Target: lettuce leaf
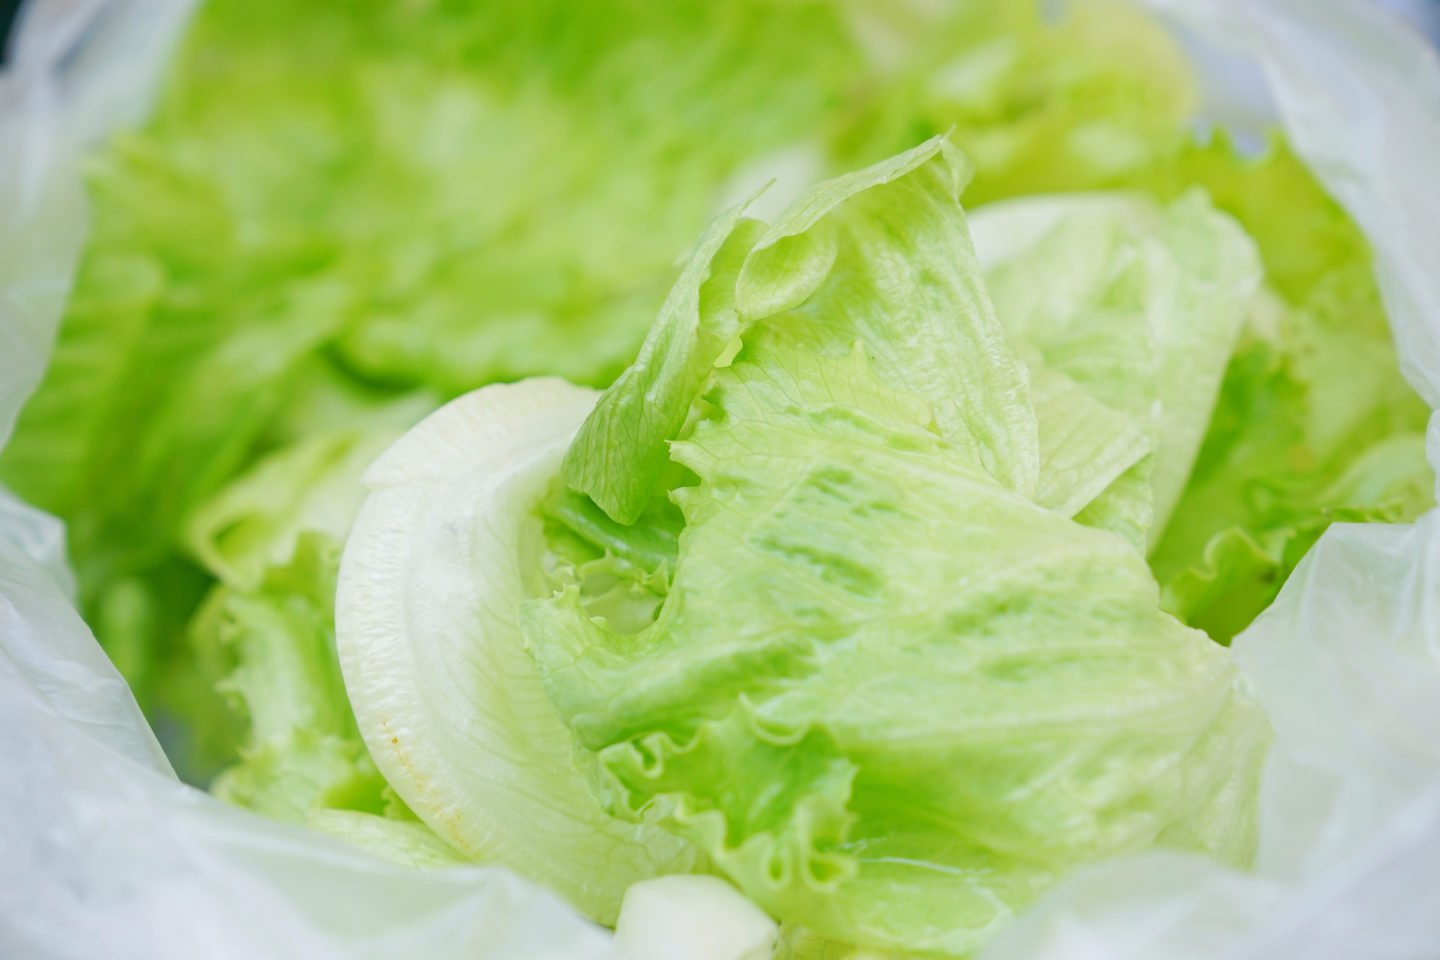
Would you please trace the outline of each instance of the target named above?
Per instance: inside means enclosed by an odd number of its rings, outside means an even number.
[[[186,684],[170,694],[194,697],[185,711],[196,719],[186,731],[195,768],[215,767],[210,790],[222,799],[281,820],[306,824],[371,847],[380,854],[413,865],[433,865],[460,857],[414,817],[381,776],[361,738],[337,660],[334,601],[341,549],[364,494],[360,474],[415,417],[416,404],[402,400],[364,410],[343,408],[352,428],[312,433],[269,454],[196,511],[185,538],[193,555],[219,580],[187,627],[192,659]],[[322,407],[306,414],[314,424],[325,420]]]
[[[1203,194],[1195,191],[1160,209],[1141,195],[1114,193],[1030,198],[985,206],[973,220],[977,244],[987,265],[986,281],[1002,320],[1048,370],[1080,388],[1094,403],[1077,403],[1074,391],[1055,391],[1035,406],[1042,419],[1067,418],[1041,431],[1067,440],[1065,468],[1051,471],[1057,487],[1078,501],[1068,513],[1082,512],[1103,489],[1105,495],[1081,520],[1126,532],[1142,549],[1159,537],[1184,486],[1214,405],[1221,379],[1260,282],[1260,266],[1253,244],[1233,220],[1215,211]],[[1123,457],[1099,456],[1072,441],[1078,432],[1103,431],[1118,416],[1144,433],[1143,449],[1131,439]],[[1102,482],[1095,490],[1086,485],[1086,473]],[[1125,483],[1110,486],[1126,470],[1133,471]]]
[[[491,384],[441,407],[388,450],[363,476],[368,493],[347,542],[335,597],[336,642],[350,703],[372,756],[391,786],[440,838],[468,857],[507,867],[558,892],[596,922],[614,923],[629,885],[665,874],[693,872],[701,865],[698,850],[654,824],[614,818],[597,804],[586,786],[586,763],[576,763],[569,732],[545,696],[539,675],[523,646],[516,618],[527,584],[541,578],[535,505],[544,498],[580,422],[595,404],[596,393],[554,378],[536,378],[517,384]]]
[[[1404,522],[1433,505],[1433,474],[1422,453],[1428,411],[1401,378],[1362,236],[1279,140],[1258,158],[1244,158],[1222,137],[1183,147],[1135,179],[1136,191],[1021,199],[982,207],[974,219],[978,245],[999,314],[1053,366],[1103,401],[1133,414],[1154,403],[1156,452],[1078,516],[1147,544],[1168,610],[1226,643],[1269,604],[1302,555],[1332,521]],[[1252,234],[1264,268],[1264,293],[1257,299],[1236,245],[1215,242],[1217,220],[1208,225],[1201,190]],[[1225,288],[1235,293],[1229,307],[1186,308],[1187,292]],[[1102,429],[1103,419],[1065,399],[1055,405],[1092,430]],[[1167,203],[1165,219],[1158,221],[1143,193]],[[1137,335],[1135,317],[1152,314],[1149,338]],[[1109,463],[1101,456],[1084,464],[1102,475]],[[1063,485],[1074,496],[1084,485],[1073,476]],[[1178,274],[1166,263],[1189,263]]]
[[[231,667],[216,689],[238,709],[248,730],[240,748],[240,760],[219,774],[211,789],[222,798],[281,820],[303,824],[315,811],[330,808],[379,813],[385,809],[384,783],[360,739],[336,659],[332,602],[340,552],[336,539],[320,534],[303,534],[291,561],[269,568],[261,581],[251,589],[220,587],[209,597],[192,626],[193,641],[209,648],[208,653]]]
[[[872,162],[922,138],[946,132],[971,160],[976,175],[967,193],[972,205],[1027,194],[1088,190],[1124,185],[1167,160],[1189,132],[1198,97],[1196,80],[1171,32],[1138,5],[1108,0],[1063,4],[1024,2],[891,3],[886,0],[852,0],[847,5],[863,41],[886,70],[887,80],[860,99],[835,141],[840,170]]]
[[[1225,374],[1216,407],[1184,493],[1151,557],[1168,609],[1225,643],[1270,604],[1301,557],[1332,521],[1406,522],[1434,504],[1434,473],[1424,457],[1424,431],[1431,412],[1402,379],[1363,236],[1286,147],[1277,141],[1260,157],[1242,160],[1222,138],[1184,151],[1155,173],[1149,188],[1162,195],[1177,190],[1180,183],[1198,183],[1254,234],[1265,266],[1270,298],[1253,312]]]
[[[401,430],[390,431],[317,433],[273,453],[200,506],[191,517],[185,536],[192,555],[226,585],[254,589],[270,567],[286,564],[295,553],[299,538],[306,532],[322,533],[342,543],[365,492],[358,480],[364,468],[401,435]]]
[[[187,688],[186,623],[213,582],[187,542],[212,496],[275,449],[340,422],[315,425],[312,411],[353,412],[398,393],[423,392],[433,405],[486,382],[546,373],[603,386],[628,364],[671,280],[673,261],[712,214],[778,174],[777,205],[821,173],[867,164],[948,128],[976,160],[976,196],[1106,185],[1166,150],[1184,128],[1190,82],[1166,33],[1137,10],[1089,6],[1068,18],[1044,19],[1028,1],[934,5],[606,0],[579,8],[564,2],[303,5],[210,0],[199,9],[147,127],[118,137],[94,157],[89,184],[95,225],[49,373],[0,461],[0,476],[26,498],[66,519],[85,614],[157,722],[204,723],[189,710],[204,697]]]
[[[1036,501],[1044,430],[1027,367],[991,305],[957,200],[966,166],[941,139],[803,195],[749,251],[732,282],[744,327],[691,395],[668,448],[675,467],[651,497],[672,499],[684,516],[673,563],[650,572],[667,580],[651,621],[627,626],[595,612],[586,568],[555,564],[556,594],[523,604],[520,624],[549,698],[595,765],[594,795],[612,815],[659,821],[698,846],[748,895],[776,915],[831,939],[891,949],[967,954],[1070,866],[1156,845],[1198,850],[1243,865],[1254,851],[1255,792],[1267,728],[1223,650],[1163,612],[1142,548]],[[1184,203],[1238,259],[1238,285],[1197,286],[1194,316],[1237,309],[1236,289],[1254,281],[1253,252],[1232,222]],[[565,478],[630,470],[630,462],[576,441]],[[620,378],[580,432],[635,406],[639,379]],[[552,527],[581,536],[580,525],[552,516]],[[1109,438],[1080,432],[1077,447]],[[645,512],[630,527],[649,537]],[[710,241],[691,264],[709,262]]]

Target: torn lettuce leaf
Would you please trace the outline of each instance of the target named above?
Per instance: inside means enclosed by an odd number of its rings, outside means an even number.
[[[1143,196],[1117,193],[1028,198],[984,207],[971,219],[977,246],[986,265],[986,282],[1001,321],[1047,370],[1045,394],[1035,403],[1043,437],[1050,436],[1051,487],[1079,500],[1064,512],[1128,534],[1143,548],[1159,537],[1184,486],[1213,409],[1220,382],[1261,280],[1260,266],[1253,243],[1230,217],[1219,213],[1196,191],[1160,208]],[[1144,443],[1074,442],[1080,432],[1120,431],[1117,421],[1143,432]],[[1090,402],[1079,402],[1072,391],[1049,385],[1059,378],[1077,387]],[[1082,511],[1104,490],[1106,498],[1087,514]],[[1134,470],[1125,483],[1111,486],[1124,472]],[[1137,517],[1138,530],[1120,519]]]
[[[616,819],[590,796],[584,763],[577,763],[569,732],[549,702],[516,623],[527,580],[539,580],[540,525],[534,516],[596,394],[556,378],[533,378],[518,384],[491,384],[442,406],[390,448],[364,475],[367,495],[345,548],[335,599],[336,647],[359,730],[390,786],[441,839],[471,859],[507,867],[557,892],[598,923],[614,923],[627,888],[638,880],[701,869],[697,850],[653,823]]]
[[[1007,197],[1121,186],[1167,159],[1188,134],[1198,100],[1197,83],[1176,40],[1166,27],[1138,5],[1107,0],[1059,5],[1033,2],[892,3],[887,0],[851,0],[843,6],[889,81],[861,99],[835,139],[840,170],[872,162],[922,138],[947,132],[974,165],[974,181],[966,192],[972,206]]]
[[[1045,426],[1036,413],[1056,381],[1032,375],[990,302],[957,199],[966,171],[955,150],[939,139],[868,170],[813,188],[746,252],[734,282],[741,328],[700,387],[670,399],[687,405],[667,443],[674,469],[648,497],[677,504],[684,517],[674,558],[629,580],[666,579],[652,619],[634,623],[595,614],[586,565],[553,564],[558,591],[524,603],[520,623],[548,696],[596,767],[591,790],[614,816],[655,818],[695,844],[749,896],[776,915],[833,940],[892,949],[966,955],[1071,865],[1158,845],[1197,850],[1243,865],[1253,853],[1257,777],[1268,729],[1223,650],[1163,612],[1142,550],[1119,534],[1083,524],[1038,501]],[[565,479],[629,470],[631,462],[577,442],[566,465]],[[638,378],[620,378],[583,428],[634,409]],[[566,536],[553,552],[572,557],[586,530],[572,514],[545,518]],[[657,508],[608,516],[647,542]],[[615,549],[596,537],[590,544],[606,578],[624,575]],[[1218,309],[1234,309],[1234,289],[1199,290]],[[1072,442],[1102,446],[1111,435],[1079,432]],[[1218,233],[1242,250],[1250,249],[1232,223]],[[1120,410],[1147,441],[1150,424]],[[1070,377],[1058,389],[1095,397]],[[961,372],[934,362],[959,356]],[[967,377],[960,392],[945,378]]]
[[[915,391],[928,401],[941,432],[1004,483],[1028,492],[1037,481],[1038,445],[1023,366],[1010,351],[982,287],[963,222],[953,220],[933,197],[956,196],[969,175],[964,160],[944,141],[935,141],[810,190],[762,234],[734,210],[708,228],[637,358],[587,420],[565,462],[567,486],[588,496],[617,523],[632,523],[658,488],[668,456],[665,445],[684,427],[699,386],[730,344],[759,319],[782,314],[796,340],[866,338],[883,346],[875,361],[895,374],[903,370]],[[893,232],[938,234],[930,247],[893,254]],[[860,250],[837,281],[827,284],[841,250]],[[898,286],[926,283],[929,297],[901,298],[888,295]],[[947,311],[955,325],[949,336],[936,336],[935,315]],[[944,164],[927,163],[937,150],[949,151]],[[615,483],[625,483],[622,496],[609,492]]]
[[[361,410],[345,407],[345,418],[354,428],[313,433],[277,450],[227,486],[197,512],[186,537],[192,553],[218,580],[188,627],[192,656],[189,713],[203,719],[190,728],[192,751],[219,765],[209,786],[218,797],[277,819],[315,826],[405,864],[433,865],[460,857],[414,816],[381,776],[360,735],[337,659],[334,600],[341,549],[364,494],[360,475],[415,416],[415,403],[395,402]],[[315,405],[306,414],[317,424],[325,419],[324,405]]]
[[[1255,237],[1265,268],[1269,296],[1251,315],[1225,373],[1216,407],[1183,495],[1150,558],[1169,610],[1226,643],[1269,605],[1301,557],[1331,522],[1408,522],[1434,504],[1434,475],[1424,456],[1424,432],[1431,412],[1403,380],[1370,264],[1370,251],[1361,233],[1280,140],[1258,158],[1239,158],[1223,137],[1181,152],[1148,177],[1147,188],[1164,197],[1198,183]]]
[[[343,393],[426,390],[432,405],[489,381],[546,373],[603,386],[629,363],[672,279],[673,263],[708,219],[780,172],[779,199],[822,174],[868,164],[948,128],[976,161],[975,196],[1106,186],[1166,152],[1186,130],[1191,82],[1170,37],[1140,10],[1091,4],[1063,18],[1043,17],[1029,0],[941,5],[679,0],[566,2],[301,5],[271,0],[207,0],[196,13],[149,123],[108,143],[92,160],[89,189],[95,224],[50,371],[0,461],[0,476],[22,496],[66,520],[85,614],[155,720],[191,724],[185,625],[213,580],[188,555],[184,540],[210,497],[268,453],[298,438]]]
[[[339,557],[339,542],[322,534],[304,534],[291,561],[270,568],[253,588],[220,587],[209,597],[192,625],[192,640],[228,668],[216,691],[238,710],[247,729],[238,761],[217,775],[211,790],[223,799],[278,819],[302,824],[317,810],[332,808],[378,813],[384,810],[384,783],[360,739],[337,663],[334,643],[333,596]]]
[[[1139,191],[1123,201],[1115,193],[1028,198],[982,207],[974,218],[977,243],[1000,314],[1054,366],[1121,407],[1160,400],[1158,460],[1144,463],[1079,515],[1082,520],[1145,537],[1168,610],[1226,643],[1268,605],[1303,554],[1332,521],[1407,522],[1433,504],[1433,473],[1422,453],[1428,411],[1401,377],[1362,236],[1279,140],[1258,158],[1243,158],[1221,137],[1180,150],[1135,180]],[[1147,356],[1142,339],[1123,336],[1126,313],[1119,303],[1140,289],[1134,278],[1149,275],[1153,288],[1181,290],[1154,276],[1154,258],[1125,258],[1119,239],[1145,221],[1143,193],[1169,203],[1169,247],[1203,263],[1205,231],[1185,228],[1179,210],[1203,207],[1201,189],[1254,236],[1264,268],[1264,294],[1249,301],[1243,318],[1231,310],[1190,318],[1195,340],[1174,339],[1159,383],[1169,392],[1161,399],[1125,380],[1124,371],[1167,359]],[[1061,404],[1073,417],[1097,428],[1102,420]],[[1195,274],[1191,285],[1217,279]]]

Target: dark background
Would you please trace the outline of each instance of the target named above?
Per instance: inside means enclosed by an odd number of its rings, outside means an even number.
[[[0,66],[9,61],[9,40],[12,25],[16,20],[18,10],[22,0],[0,0]]]

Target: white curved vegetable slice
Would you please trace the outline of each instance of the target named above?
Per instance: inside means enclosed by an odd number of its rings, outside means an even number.
[[[763,911],[723,879],[706,875],[671,875],[639,882],[627,890],[615,933],[615,949],[626,960],[672,960],[681,956],[689,960],[769,960],[773,954],[779,926]]]
[[[539,538],[533,508],[557,473],[562,456],[597,394],[557,379],[547,378],[479,389],[444,406],[403,436],[370,467],[363,479],[369,491],[346,545],[337,592],[336,623],[340,662],[357,721],[376,762],[395,791],[444,840],[476,859],[504,864],[560,892],[595,920],[613,922],[627,885],[655,874],[687,871],[696,857],[691,848],[657,828],[614,820],[597,807],[572,761],[571,737],[546,698],[518,630],[515,611],[523,595],[520,555],[525,543]]]

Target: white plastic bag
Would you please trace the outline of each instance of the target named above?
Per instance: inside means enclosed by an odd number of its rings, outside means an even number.
[[[332,840],[231,809],[177,781],[128,690],[74,609],[58,523],[0,493],[0,957],[446,957],[605,957],[610,939],[546,893],[502,870],[470,868],[417,872],[384,863]],[[1278,728],[1263,799],[1262,849],[1258,873],[1246,876],[1197,858],[1158,853],[1082,871],[1045,898],[986,953],[987,960],[1058,958],[1440,958],[1440,560],[1440,513],[1406,527],[1333,527],[1302,564],[1272,609],[1236,642],[1236,651]],[[1341,0],[1152,0],[1210,65],[1258,64],[1270,94],[1229,115],[1250,121],[1273,105],[1296,147],[1370,237],[1406,375],[1432,407],[1440,401],[1440,120],[1440,66],[1424,42],[1354,1]],[[191,8],[191,0],[57,0],[37,4],[24,27],[15,66],[0,78],[0,444],[43,369],[84,237],[84,203],[73,161],[77,150],[143,115],[160,69]],[[1207,78],[1213,104],[1237,103],[1229,83],[1217,74]],[[1440,430],[1432,423],[1432,463],[1440,462]]]

